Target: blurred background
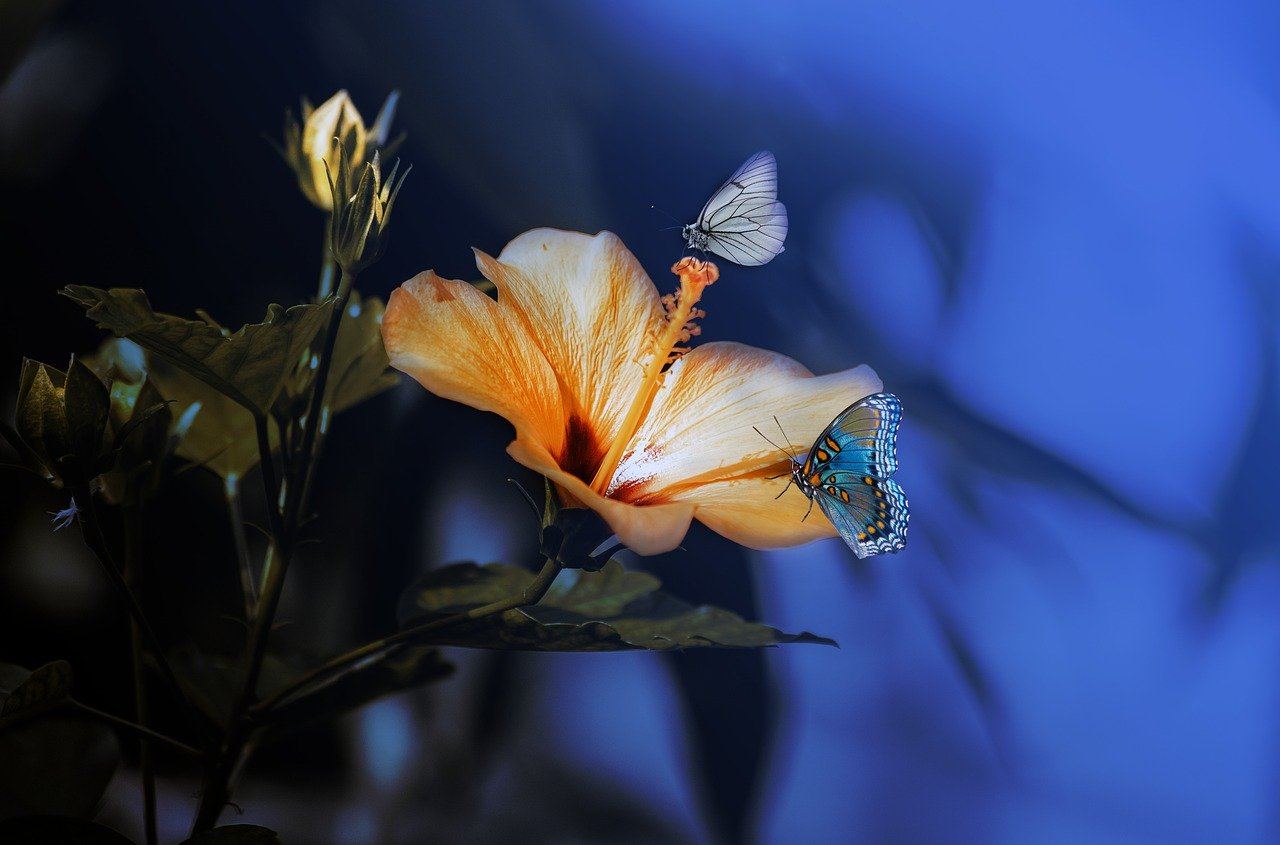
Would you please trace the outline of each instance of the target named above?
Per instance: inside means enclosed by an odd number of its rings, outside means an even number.
[[[838,540],[770,554],[746,552],[695,526],[684,551],[644,561],[676,595],[839,640],[841,646],[658,655],[451,654],[457,677],[264,749],[236,797],[246,820],[276,827],[289,843],[551,842],[1248,843],[1280,840],[1280,292],[1280,6],[1261,0],[1219,2],[771,3],[418,2],[411,0],[68,3],[57,6],[0,89],[0,239],[6,261],[0,322],[0,406],[11,412],[21,355],[57,364],[96,347],[102,334],[55,290],[67,283],[145,287],[157,309],[187,314],[199,307],[236,326],[314,293],[322,223],[264,137],[279,137],[283,110],[347,87],[368,120],[394,87],[411,164],[386,257],[359,280],[365,294],[382,296],[421,269],[474,278],[470,246],[492,251],[536,225],[619,233],[662,287],[682,243],[655,205],[684,222],[748,153],[773,149],[792,226],[785,253],[762,270],[729,269],[708,296],[704,339],[730,338],[789,353],[820,373],[868,362],[905,404],[899,479],[912,501],[911,545],[901,554],[859,564]],[[293,568],[278,641],[321,656],[392,629],[397,593],[424,569],[460,559],[529,562],[534,531],[513,488],[505,422],[435,398],[408,382],[339,419],[322,465],[321,543]],[[128,713],[127,626],[74,532],[51,533],[47,514],[67,503],[18,473],[0,473],[0,660],[30,665],[65,657],[77,667],[80,698]],[[146,600],[164,635],[226,636],[238,599],[219,482],[191,471],[151,513]],[[162,831],[180,839],[190,820],[195,776],[174,761],[161,780]],[[98,818],[137,834],[137,769],[118,774]]]

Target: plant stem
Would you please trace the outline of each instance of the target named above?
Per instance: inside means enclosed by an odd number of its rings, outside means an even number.
[[[159,733],[144,726],[92,707],[76,700],[68,700],[68,704],[73,710],[130,732],[145,740],[159,742],[193,758],[198,758],[202,755],[200,751],[177,740]]]
[[[244,606],[246,624],[252,624],[256,611],[257,589],[253,574],[251,557],[244,528],[244,520],[238,478],[232,474],[225,479],[224,490],[237,558]]]
[[[77,489],[75,495],[78,501],[83,502],[80,513],[80,520],[84,542],[95,554],[121,602],[127,607],[148,648],[152,653],[173,696],[186,710],[194,725],[201,726],[193,706],[183,691],[160,643],[136,598],[125,582],[111,555],[99,520],[91,491],[87,485]]]
[[[246,645],[244,678],[233,710],[227,735],[219,758],[207,771],[192,832],[212,829],[229,797],[233,779],[246,763],[245,747],[252,739],[254,731],[250,717],[271,631],[285,582],[298,528],[306,479],[317,456],[315,448],[334,347],[355,275],[343,270],[337,290],[331,298],[331,309],[321,349],[304,424],[303,439],[297,454],[287,461],[283,508],[279,507],[280,489],[275,488],[265,416],[257,415],[259,446],[272,521],[272,542],[264,562],[263,587]]]
[[[255,714],[264,713],[308,687],[319,683],[329,675],[398,644],[411,641],[427,633],[469,621],[473,621],[507,611],[536,604],[541,600],[564,567],[558,558],[548,558],[533,580],[520,594],[449,616],[435,619],[403,630],[337,656],[306,673],[253,708]]]
[[[304,494],[310,472],[318,456],[316,446],[318,435],[326,421],[325,398],[334,350],[354,280],[355,275],[343,269],[338,289],[333,296],[328,324],[318,360],[316,376],[305,417],[303,437],[297,462],[300,470],[294,484],[295,489],[292,496],[293,512],[285,515],[296,520],[303,506]]]
[[[254,412],[255,432],[259,453],[259,462],[267,503],[269,526],[274,537],[279,538],[283,533],[280,503],[280,488],[278,484],[271,447],[268,416],[259,412]]]
[[[139,757],[142,781],[145,835],[147,845],[158,845],[156,786],[152,749],[149,741],[144,740],[139,743]],[[126,505],[123,510],[125,551],[124,578],[131,591],[139,589],[142,581],[142,557],[140,553],[140,507],[136,505]],[[139,725],[145,728],[148,721],[148,707],[142,635],[137,622],[131,620],[131,636],[135,709],[135,717]]]
[[[332,253],[328,226],[324,228],[321,268],[318,287],[317,301],[323,300],[333,292],[333,282],[336,266]]]

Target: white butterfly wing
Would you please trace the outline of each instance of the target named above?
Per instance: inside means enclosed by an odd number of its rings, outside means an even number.
[[[748,158],[713,195],[703,207],[696,224],[707,236],[707,250],[743,266],[762,266],[781,253],[788,229],[786,206],[777,201],[777,165],[775,156],[770,151],[761,151]]]

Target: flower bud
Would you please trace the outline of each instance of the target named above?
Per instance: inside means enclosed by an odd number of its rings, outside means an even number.
[[[73,358],[67,372],[27,359],[23,365],[15,414],[14,430],[22,442],[24,457],[31,468],[48,479],[71,485],[85,484],[102,471],[104,457],[108,452],[105,439],[111,400],[104,384],[83,362]]]
[[[395,91],[388,97],[373,126],[368,128],[346,91],[342,89],[315,109],[303,101],[301,124],[286,113],[283,145],[278,149],[294,172],[304,194],[315,206],[330,212],[334,206],[329,174],[337,172],[340,162],[351,168],[361,168],[375,152],[388,147],[388,137],[398,95]]]
[[[116,504],[137,502],[152,497],[161,483],[163,466],[182,436],[175,429],[172,409],[149,377],[146,356],[142,349],[128,339],[108,339],[88,363],[109,386],[110,405],[109,428],[116,457],[110,468],[101,475],[100,488],[105,500]]]
[[[335,262],[349,275],[357,273],[378,259],[385,248],[390,217],[395,200],[408,172],[400,173],[398,161],[384,180],[382,173],[380,156],[376,151],[372,160],[358,170],[348,165],[344,151],[340,149],[337,167],[329,171],[331,194],[336,198],[329,223],[329,242]]]

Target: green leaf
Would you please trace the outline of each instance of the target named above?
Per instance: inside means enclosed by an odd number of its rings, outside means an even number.
[[[89,820],[55,815],[29,815],[18,818],[13,818],[0,822],[0,843],[58,843],[62,845],[134,845],[132,841],[113,829]]]
[[[228,723],[244,679],[244,669],[241,655],[224,655],[203,651],[190,642],[178,646],[169,653],[169,661],[185,694],[214,725],[225,728]],[[258,687],[259,691],[281,687],[297,674],[274,653],[268,653],[264,658]]]
[[[19,436],[48,470],[52,469],[55,461],[69,452],[64,406],[64,387],[67,374],[40,362],[24,358],[20,379],[15,416],[15,428]]]
[[[65,418],[70,452],[87,460],[94,458],[102,449],[110,408],[110,398],[107,388],[93,371],[80,360],[73,357],[67,373],[64,391]]]
[[[447,677],[454,671],[454,667],[442,659],[438,650],[431,646],[401,645],[359,664],[319,687],[306,688],[272,708],[266,718],[271,722],[293,725],[330,719],[383,697]]]
[[[375,296],[363,300],[358,292],[352,290],[342,319],[332,356],[324,406],[332,413],[342,412],[396,385],[399,377],[392,369],[381,337],[381,325],[385,307],[383,301]],[[312,368],[316,359],[308,352],[300,358],[282,396],[286,416],[293,417],[303,413],[315,373]]]
[[[253,414],[235,401],[162,358],[143,349],[129,339],[111,338],[103,342],[91,364],[98,373],[111,380],[112,422],[118,437],[126,423],[137,424],[139,406],[145,408],[156,401],[166,401],[162,420],[149,421],[132,434],[122,450],[121,466],[133,466],[131,459],[140,455],[155,456],[157,447],[166,457],[170,449],[183,461],[208,469],[224,479],[245,477],[258,463],[259,455]],[[118,500],[122,478],[107,477],[114,500]],[[202,320],[220,333],[225,334],[206,314]],[[277,439],[273,427],[270,431],[274,445]]]
[[[550,651],[609,651],[639,649],[664,650],[693,647],[751,648],[803,642],[835,645],[835,641],[808,633],[788,634],[762,624],[746,621],[732,612],[712,606],[695,606],[660,591],[660,581],[646,573],[628,571],[612,560],[600,572],[563,571],[539,604],[426,632],[416,643],[484,648]],[[508,565],[463,563],[431,571],[416,582],[401,598],[399,616],[403,629],[519,594],[533,579],[532,572]]]
[[[178,367],[255,413],[266,414],[297,360],[323,324],[329,309],[327,304],[298,305],[287,309],[271,304],[262,323],[249,324],[229,335],[206,320],[193,320],[155,312],[141,289],[105,289],[71,284],[61,292],[86,308],[86,314],[103,328],[130,339],[156,356]]]
[[[561,508],[558,494],[550,479],[543,477],[544,485],[544,503],[541,524],[544,529],[556,523]]]
[[[179,458],[210,470],[225,480],[230,477],[243,478],[258,464],[259,456],[253,415],[233,400],[162,359],[150,360],[150,377],[164,396],[173,403],[171,407],[175,418],[186,422],[187,426],[176,447],[176,453]],[[276,440],[274,427],[269,427],[273,444]]]
[[[132,415],[115,430],[115,447],[121,450],[123,461],[126,466],[132,467],[148,461],[158,460],[164,453],[173,416],[168,403],[160,393],[152,380],[148,379],[137,389]]]
[[[238,824],[219,827],[199,833],[184,841],[181,845],[281,845],[281,841],[275,832],[267,828],[255,825]]]
[[[362,299],[358,292],[352,290],[340,326],[333,353],[326,404],[335,413],[348,409],[398,384],[398,375],[391,367],[382,339],[381,328],[385,305],[381,299],[376,297]]]
[[[48,709],[65,700],[70,688],[70,671],[61,660],[33,672],[10,664],[0,664],[0,709],[8,726],[0,730],[0,818],[37,815],[90,816],[96,809],[118,765],[121,752],[112,730],[101,724]],[[76,842],[81,840],[48,838],[18,841]],[[0,823],[0,832],[11,832]],[[1,835],[0,841],[14,841]]]
[[[114,451],[108,457],[110,466],[100,479],[105,499],[114,504],[151,498],[156,493],[180,435],[174,424],[173,404],[164,397],[147,373],[147,353],[130,340],[110,337],[84,362],[109,386],[110,404],[108,424],[110,448]]]

